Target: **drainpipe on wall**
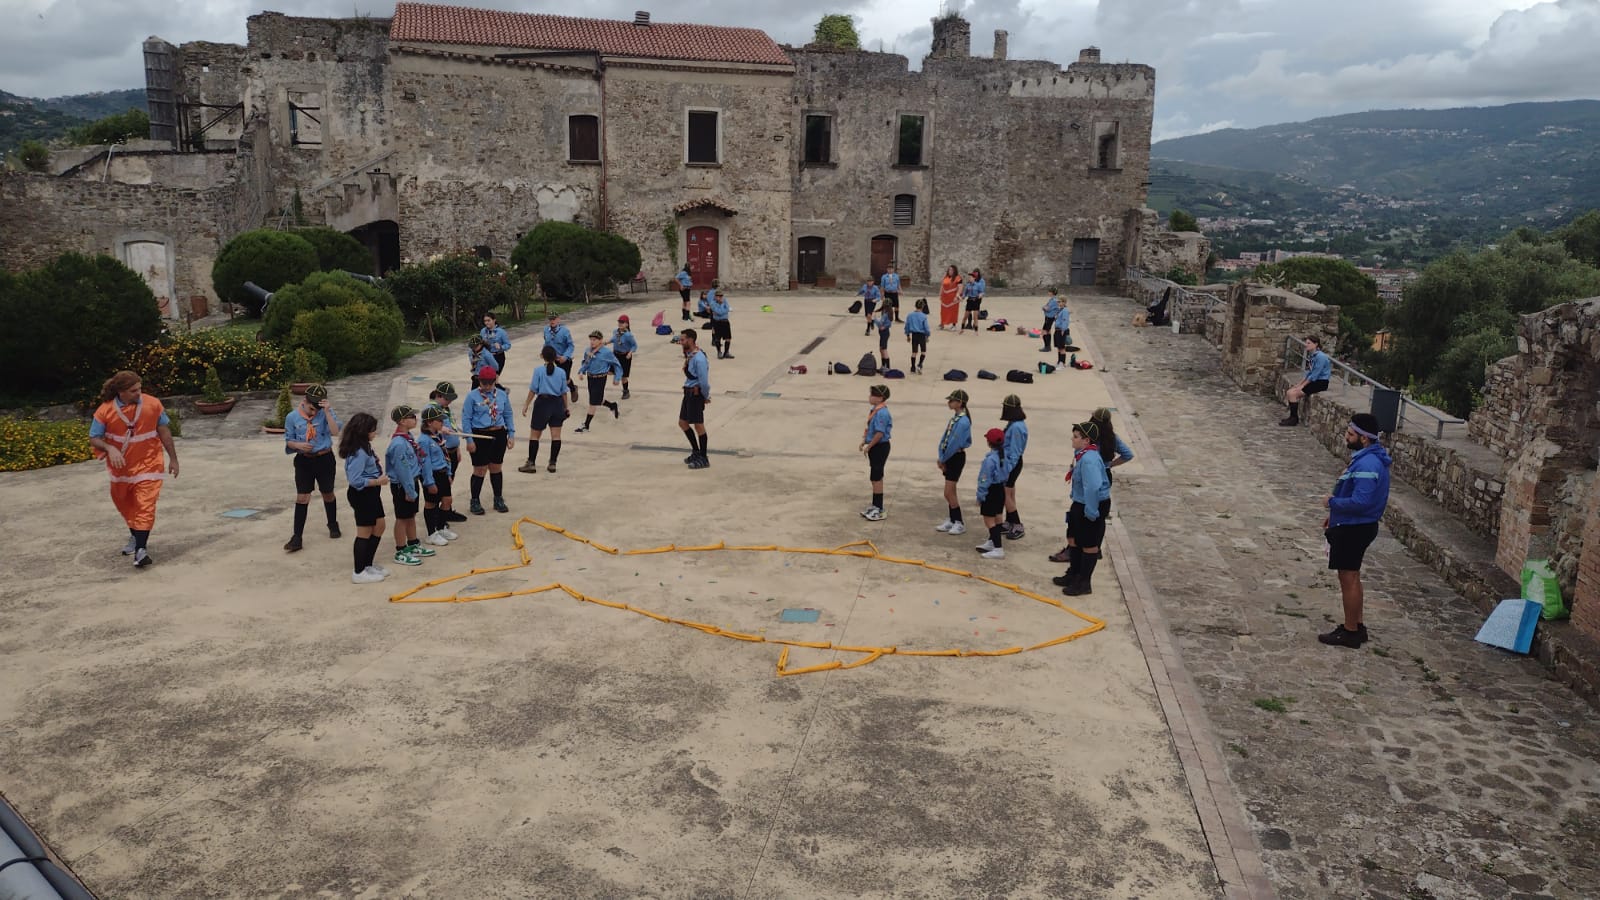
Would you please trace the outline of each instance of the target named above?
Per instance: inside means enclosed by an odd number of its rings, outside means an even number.
[[[605,70],[604,62],[600,54],[596,54],[595,61],[600,97],[599,138],[601,158],[600,162],[599,207],[599,226],[601,230],[608,230],[608,216],[607,193],[609,156],[608,139],[608,123],[606,97]]]
[[[107,182],[109,174],[109,169],[114,151],[115,144],[108,144],[107,157],[102,177],[102,183]]]

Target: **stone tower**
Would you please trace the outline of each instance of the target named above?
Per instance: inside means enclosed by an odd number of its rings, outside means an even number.
[[[933,39],[929,58],[968,58],[970,54],[971,27],[968,21],[956,14],[952,13],[932,19]]]

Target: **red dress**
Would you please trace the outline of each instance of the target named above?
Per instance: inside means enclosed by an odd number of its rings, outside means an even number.
[[[953,279],[948,276],[942,279],[940,294],[940,321],[941,327],[956,327],[960,303],[960,291],[963,283],[959,276]]]

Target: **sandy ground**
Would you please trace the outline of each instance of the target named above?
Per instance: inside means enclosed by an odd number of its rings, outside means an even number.
[[[1059,598],[1046,555],[1059,548],[1071,425],[1110,400],[1096,372],[1061,371],[1024,385],[968,380],[976,433],[996,425],[1003,395],[1022,396],[1032,437],[1018,496],[1029,532],[1004,561],[979,560],[975,452],[960,491],[972,533],[952,538],[932,529],[945,516],[933,454],[946,421],[944,369],[1034,368],[1039,341],[1010,334],[934,333],[927,374],[890,382],[895,426],[885,522],[868,523],[856,513],[871,499],[858,443],[873,379],[824,373],[877,347],[839,297],[735,295],[735,360],[712,360],[711,469],[687,471],[677,419],[682,354],[665,338],[646,333],[620,421],[602,410],[590,434],[565,433],[559,474],[519,475],[524,433],[507,460],[508,515],[474,516],[436,557],[377,586],[350,585],[350,540],[328,540],[314,504],[303,553],[284,555],[292,501],[291,471],[277,438],[181,440],[182,477],[166,484],[151,545],[158,565],[138,573],[117,552],[126,536],[97,463],[0,477],[9,514],[0,525],[10,572],[0,595],[0,788],[101,897],[1216,897],[1216,875],[1113,571],[1102,565],[1091,596],[1064,599],[1108,627],[1060,646],[1001,658],[884,658],[860,668],[777,678],[778,647],[721,638],[552,593],[463,604],[390,604],[388,597],[428,580],[518,561],[510,527],[524,515],[621,549],[717,543],[831,547],[869,538],[886,554],[967,570]],[[484,593],[560,582],[592,595],[767,637],[873,646],[992,649],[1037,643],[1084,626],[1063,611],[972,579],[866,559],[784,553],[684,552],[616,557],[528,525],[530,565],[427,590]],[[465,380],[457,353],[420,356],[394,379],[390,398],[420,405],[436,379]],[[506,379],[519,406],[539,342],[524,334],[512,349]],[[642,326],[672,299],[607,308],[604,318],[570,323],[577,338],[626,311]],[[992,314],[1036,326],[1041,298],[991,299]],[[860,659],[858,654],[796,649],[791,667]],[[783,608],[816,608],[816,623],[780,623]],[[897,331],[894,365],[909,370]]]

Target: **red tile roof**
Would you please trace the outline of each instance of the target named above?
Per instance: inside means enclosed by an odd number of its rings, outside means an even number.
[[[581,18],[489,10],[422,3],[401,2],[396,5],[390,33],[391,41],[527,48],[531,50],[563,50],[596,51],[606,55],[689,61],[792,65],[791,61],[768,35],[757,29],[656,22],[641,27],[628,21]]]
[[[730,203],[717,197],[705,197],[682,202],[674,206],[674,211],[679,214],[702,208],[708,208],[718,210],[729,216],[738,215],[738,210]]]

